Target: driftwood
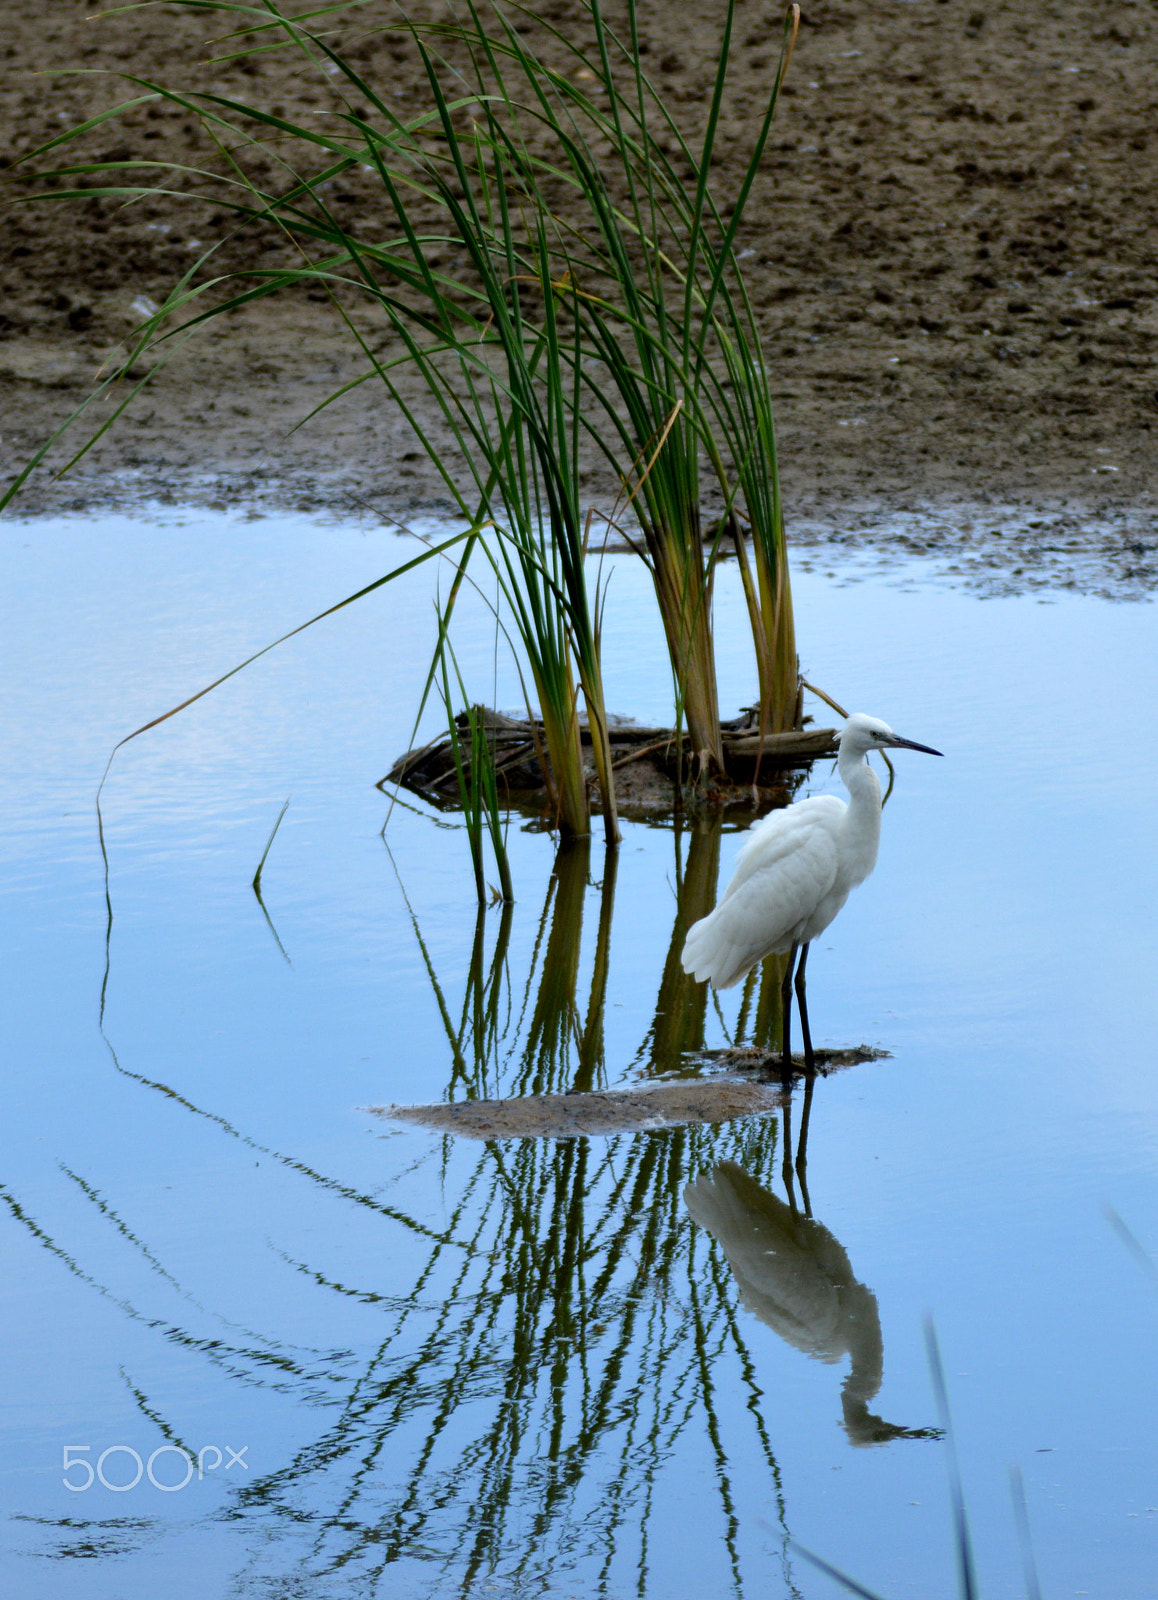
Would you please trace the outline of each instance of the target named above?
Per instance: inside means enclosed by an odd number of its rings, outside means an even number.
[[[731,735],[725,733],[723,742],[726,760],[731,764],[734,759],[743,757],[753,762],[763,751],[763,760],[774,766],[802,765],[837,753],[837,731],[832,729],[804,729],[759,735],[758,731]]]
[[[786,803],[789,796],[786,773],[836,753],[837,730],[809,728],[761,735],[756,709],[748,708],[740,717],[720,724],[725,761],[724,788],[730,783],[750,790],[757,782],[768,803]],[[674,729],[611,719],[610,738],[613,771],[617,774],[617,795],[624,809],[671,810],[679,803],[679,786],[695,769],[695,754],[686,733],[678,738]],[[541,722],[509,716],[482,706],[474,708],[486,730],[502,797],[512,805],[542,803],[549,793],[542,764],[545,754]],[[456,805],[460,793],[451,738],[447,734],[400,757],[379,785],[398,783],[441,805]],[[455,719],[461,733],[459,758],[469,770],[470,726],[465,712]],[[587,755],[590,750],[590,730],[581,722],[581,738]],[[586,760],[592,785],[596,784],[593,760]],[[713,797],[727,802],[718,782]]]

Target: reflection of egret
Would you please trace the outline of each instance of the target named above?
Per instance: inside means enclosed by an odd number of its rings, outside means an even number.
[[[709,979],[717,989],[733,986],[757,963],[773,953],[791,953],[783,981],[783,1069],[790,1073],[789,1010],[795,952],[801,950],[796,982],[806,1066],[810,1074],[814,1066],[806,1009],[804,972],[809,943],[831,923],[854,888],[873,871],[879,846],[881,795],[878,779],[865,760],[870,749],[907,748],[939,755],[937,751],[897,736],[883,721],[858,713],[846,721],[839,741],[839,773],[850,796],[847,805],[834,796],[814,796],[772,813],[755,826],[738,857],[733,877],[716,909],[690,929],[682,955],[683,967],[698,980]]]
[[[852,1364],[842,1390],[844,1425],[851,1444],[864,1447],[898,1438],[938,1438],[937,1429],[910,1429],[888,1423],[867,1409],[880,1387],[883,1375],[883,1346],[876,1295],[854,1278],[847,1253],[831,1233],[812,1218],[801,1216],[761,1186],[738,1165],[726,1160],[685,1188],[684,1200],[691,1217],[713,1235],[724,1251],[739,1286],[743,1305],[796,1349],[830,1364],[849,1353]]]

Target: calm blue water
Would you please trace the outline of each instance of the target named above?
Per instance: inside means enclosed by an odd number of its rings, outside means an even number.
[[[748,1307],[722,1253],[684,1208],[683,1185],[725,1159],[783,1198],[779,1119],[561,1144],[457,1142],[369,1115],[366,1106],[571,1083],[580,1051],[612,1086],[648,1072],[680,878],[695,841],[629,824],[614,875],[597,841],[577,877],[553,883],[550,838],[512,826],[517,906],[478,933],[464,838],[453,821],[394,809],[373,786],[406,746],[433,638],[433,570],[424,569],[299,637],[118,756],[105,796],[112,918],[106,978],[106,904],[92,797],[111,744],[288,628],[415,553],[414,542],[374,528],[195,514],[3,522],[5,735],[0,777],[6,1058],[1,1119],[4,1584],[20,1597],[597,1595],[679,1600],[838,1593],[796,1553],[796,1540],[888,1597],[954,1592],[944,1444],[922,1438],[861,1446],[841,1404],[850,1357],[825,1362]],[[1024,1594],[1007,1470],[1020,1465],[1046,1594],[1158,1596],[1158,1288],[1105,1219],[1111,1205],[1158,1260],[1158,1036],[1153,615],[1150,605],[963,597],[908,569],[895,580],[797,577],[798,628],[806,677],[947,756],[901,755],[878,870],[812,952],[809,1004],[818,1043],[882,1045],[890,1058],[831,1077],[816,1089],[807,1178],[824,1249],[845,1251],[866,1329],[878,1316],[884,1378],[868,1409],[899,1428],[936,1423],[921,1324],[931,1312],[940,1338],[984,1594]],[[611,580],[606,643],[609,705],[646,721],[669,717],[670,688],[640,571],[621,559]],[[464,605],[458,655],[473,696],[517,708],[519,691],[478,601]],[[724,714],[752,697],[737,594],[722,581],[717,614]],[[265,868],[266,925],[248,883],[285,797],[292,801]],[[740,1001],[707,1012],[706,1043],[727,1042]],[[603,1009],[591,991],[598,950],[608,957]],[[739,842],[723,836],[721,884]]]

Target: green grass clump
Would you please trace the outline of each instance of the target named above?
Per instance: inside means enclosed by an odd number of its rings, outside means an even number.
[[[703,130],[692,139],[643,69],[637,0],[627,0],[622,27],[609,23],[600,0],[581,0],[579,30],[566,33],[521,4],[468,0],[442,22],[419,25],[392,11],[387,27],[417,47],[427,91],[425,109],[403,118],[325,32],[342,5],[290,16],[275,1],[195,0],[232,24],[222,59],[291,48],[317,68],[335,99],[334,115],[304,125],[217,93],[188,93],[133,77],[134,104],[158,96],[198,116],[222,152],[219,172],[183,165],[141,164],[83,162],[44,174],[54,186],[38,197],[69,201],[165,195],[213,205],[294,245],[296,263],[214,274],[214,246],[190,270],[139,336],[163,355],[199,326],[262,297],[303,286],[324,290],[366,358],[365,372],[322,404],[374,380],[400,409],[471,530],[456,558],[460,573],[481,560],[494,575],[540,707],[558,827],[565,838],[589,832],[589,801],[580,745],[579,696],[588,718],[607,841],[619,838],[600,657],[601,595],[588,579],[587,545],[594,520],[609,522],[631,540],[650,569],[667,642],[679,714],[686,723],[698,773],[724,768],[712,633],[712,575],[723,548],[739,556],[758,667],[762,731],[798,725],[799,684],[768,373],[735,250],[800,20],[795,5],[786,16],[781,55],[738,187],[724,199],[713,185],[736,2],[726,3]],[[374,178],[377,201],[356,223],[343,222],[328,197],[335,182],[356,167]],[[616,508],[595,513],[583,489],[593,466],[622,486]],[[41,156],[116,115],[115,107],[33,153]]]

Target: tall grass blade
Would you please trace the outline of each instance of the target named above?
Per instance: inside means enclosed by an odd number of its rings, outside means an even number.
[[[263,870],[274,840],[286,813],[292,797],[287,797],[280,810],[272,828],[256,870],[251,885],[264,919],[281,955],[288,965],[292,963],[265,904],[261,886]]]
[[[1103,1214],[1123,1244],[1154,1285],[1158,1287],[1158,1265],[1121,1216],[1112,1206],[1106,1205],[1103,1210]]]
[[[795,1551],[816,1568],[831,1578],[849,1593],[859,1597],[863,1600],[883,1600],[877,1592],[868,1589],[849,1576],[808,1549],[795,1540],[789,1539],[789,1548]]]
[[[464,755],[462,738],[454,712],[446,660],[446,642],[444,634],[440,642],[440,684],[457,783],[469,844],[479,907],[485,906],[487,900],[482,851],[482,821],[477,772],[472,761],[474,740],[472,736],[470,751]],[[469,730],[473,737],[473,723],[468,721]]]
[[[1034,1554],[1023,1478],[1019,1468],[1015,1466],[1010,1469],[1011,1494],[1025,1581],[1027,1600],[1043,1600],[1041,1587]]]
[[[955,1441],[942,1362],[935,1327],[931,1318],[926,1318],[924,1325],[927,1356],[941,1426],[944,1432],[954,1529],[959,1586],[962,1600],[978,1600],[974,1560]]]
[[[328,608],[280,636],[175,706],[126,735],[113,746],[97,792],[98,802],[116,753],[127,743],[173,717],[235,676],[266,654],[310,627],[350,605],[469,537],[474,530],[468,530],[454,535]]]
[[[275,838],[289,806],[292,797],[287,797],[280,810],[274,823],[252,880],[251,886],[260,896],[261,881],[264,868]]]
[[[483,908],[495,897],[509,903],[514,898],[497,785],[494,751],[483,708],[470,704],[463,679],[446,631],[446,615],[440,616],[438,663],[441,690],[464,821],[467,830],[479,904]],[[484,872],[482,844],[484,831],[489,834],[502,888],[496,897],[488,892]],[[460,694],[463,698],[466,741],[454,708],[447,662],[453,667]]]

